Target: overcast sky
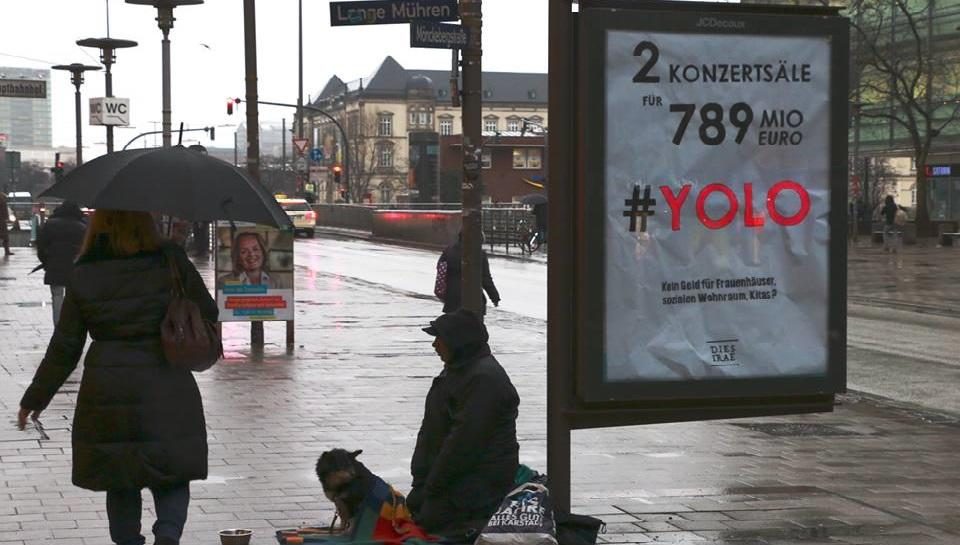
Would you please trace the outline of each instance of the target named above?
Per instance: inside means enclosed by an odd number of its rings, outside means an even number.
[[[114,131],[117,150],[138,133],[161,129],[161,33],[156,24],[156,8],[129,4],[121,0],[7,0],[0,16],[0,66],[47,68],[52,64],[71,63],[99,64],[98,51],[76,46],[77,39],[106,36],[106,5],[110,8],[110,37],[139,41],[137,48],[120,50],[113,68],[114,96],[131,98],[131,127]],[[218,129],[217,140],[211,143],[202,133],[186,133],[184,138],[219,147],[233,147],[233,127],[243,120],[243,109],[231,116],[226,115],[226,97],[245,97],[243,15],[243,0],[206,0],[205,4],[176,8],[176,22],[171,34],[173,127],[183,121],[187,127],[231,125]],[[304,97],[316,95],[333,73],[346,80],[369,76],[388,54],[406,68],[449,69],[450,51],[409,48],[409,25],[329,27],[329,0],[303,0],[304,36]],[[547,72],[547,0],[485,0],[484,5],[484,71]],[[257,7],[259,92],[261,100],[295,103],[297,95],[297,0],[258,0]],[[73,90],[68,72],[53,71],[53,145],[74,146]],[[87,98],[105,95],[103,72],[87,72],[83,91],[84,159],[90,159],[105,152],[105,128],[87,126]],[[263,106],[260,111],[260,121],[278,121],[293,114],[289,110]]]

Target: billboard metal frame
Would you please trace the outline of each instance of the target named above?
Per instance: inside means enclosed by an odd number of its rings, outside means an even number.
[[[838,16],[837,8],[670,2],[639,3],[625,0],[580,0],[578,13],[572,11],[572,0],[550,1],[549,104],[551,126],[550,173],[550,215],[551,246],[548,271],[547,471],[551,479],[551,493],[557,506],[570,508],[570,432],[579,429],[832,411],[835,393],[844,392],[846,369],[846,260],[847,138],[846,131],[849,40],[846,20]],[[581,22],[588,10],[618,10],[602,17],[614,28],[706,33],[803,36],[827,36],[831,39],[830,214],[828,339],[828,369],[825,376],[708,381],[698,383],[606,383],[596,355],[603,353],[604,250],[602,190],[598,193],[596,180],[604,180],[604,172],[586,171],[587,165],[603,165],[604,103],[584,97],[602,97],[605,74],[605,48],[585,47],[607,31],[603,28],[583,28]],[[693,30],[697,17],[713,14],[762,24],[750,32],[723,30]]]

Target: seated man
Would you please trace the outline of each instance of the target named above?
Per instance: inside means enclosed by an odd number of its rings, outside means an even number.
[[[433,346],[444,364],[443,369],[434,380],[426,398],[424,415],[411,464],[413,484],[406,501],[419,525],[431,533],[452,536],[480,530],[512,487],[518,464],[518,446],[516,432],[519,397],[506,372],[490,352],[487,332],[477,314],[461,309],[433,320],[424,331],[435,337]]]

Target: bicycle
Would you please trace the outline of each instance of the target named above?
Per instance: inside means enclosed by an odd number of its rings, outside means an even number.
[[[517,226],[517,235],[518,245],[523,253],[531,254],[537,251],[543,243],[543,237],[541,232],[533,227],[525,220],[520,220]]]

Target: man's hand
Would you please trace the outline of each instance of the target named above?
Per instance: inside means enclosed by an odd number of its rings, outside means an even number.
[[[28,417],[32,417],[33,420],[37,420],[41,414],[41,410],[31,411],[25,408],[21,408],[18,413],[17,419],[17,423],[18,429],[22,431],[26,429],[27,421]]]
[[[494,307],[498,307],[499,305],[499,300],[495,300],[497,301],[493,301],[493,303]]]

